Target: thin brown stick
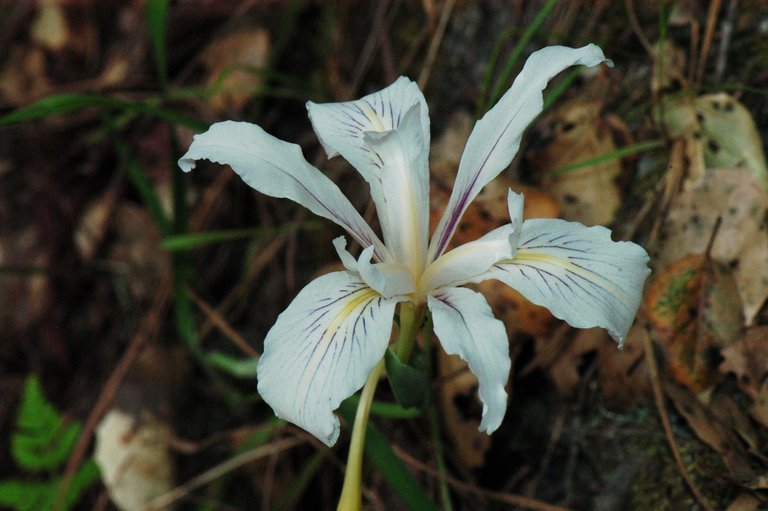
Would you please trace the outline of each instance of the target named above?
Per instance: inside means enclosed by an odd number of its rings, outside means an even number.
[[[570,511],[569,509],[548,503],[532,498],[521,495],[509,493],[505,493],[482,489],[470,484],[466,483],[448,475],[442,475],[435,469],[427,465],[406,453],[394,444],[393,449],[398,457],[399,457],[407,464],[437,479],[443,480],[458,490],[474,494],[499,502],[507,504],[537,511]]]
[[[68,459],[57,493],[54,510],[58,511],[63,506],[67,492],[77,469],[84,457],[94,432],[102,417],[106,412],[113,401],[116,392],[134,362],[147,342],[152,333],[157,332],[170,298],[170,285],[166,283],[156,297],[151,311],[143,325],[134,336],[103,387],[87,419],[83,429]]]
[[[423,90],[428,80],[448,23],[456,0],[446,0],[445,5],[442,11],[440,20],[430,43],[424,65],[420,74],[418,81],[419,88]]]
[[[636,36],[647,53],[655,63],[657,59],[657,56],[653,48],[641,27],[635,12],[634,4],[633,0],[625,0],[625,5],[627,12],[629,22],[632,29]]]
[[[646,335],[643,340],[646,362],[649,369],[655,403],[664,429],[666,439],[674,457],[678,470],[697,501],[705,511],[714,511],[701,492],[698,486],[687,471],[672,431],[664,403],[664,398],[661,386],[659,373],[650,336]]]
[[[722,0],[711,0],[709,7],[705,32],[701,49],[699,56],[696,79],[696,84],[700,84],[704,74],[704,70],[713,36],[715,27],[722,2]]]
[[[154,511],[164,509],[187,495],[196,489],[248,463],[294,447],[305,442],[304,438],[296,437],[277,441],[266,445],[260,446],[235,456],[213,467],[194,477],[185,483],[147,503],[136,511]]]
[[[251,357],[256,358],[260,356],[258,352],[248,344],[246,340],[211,306],[192,290],[188,288],[188,292],[193,301],[212,324],[216,327],[238,348],[245,354]]]

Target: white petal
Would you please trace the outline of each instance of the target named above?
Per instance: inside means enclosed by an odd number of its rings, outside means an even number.
[[[427,267],[417,285],[420,294],[427,294],[436,289],[448,286],[456,286],[469,282],[475,281],[476,277],[487,271],[500,260],[512,258],[516,252],[523,222],[523,195],[515,193],[510,189],[508,193],[508,208],[512,223],[497,228],[477,240],[460,246],[444,254]]]
[[[368,247],[362,251],[357,261],[346,249],[346,241],[343,236],[332,240],[345,268],[351,272],[358,274],[367,285],[386,298],[409,295],[415,291],[415,284],[411,273],[405,265],[398,263],[371,263],[373,252],[373,246]]]
[[[370,372],[384,355],[390,336],[395,305],[399,299],[386,299],[371,289],[354,274],[342,271],[321,276],[306,286],[282,314],[267,335],[264,345],[264,351],[257,368],[259,393],[279,417],[289,421],[308,431],[330,447],[335,443],[339,434],[339,419],[332,413],[341,402],[363,386]]]
[[[422,272],[426,254],[429,232],[429,195],[428,146],[425,142],[420,121],[421,105],[416,104],[405,113],[398,128],[387,132],[366,132],[363,137],[369,147],[377,154],[381,164],[380,177],[382,200],[376,205],[384,237],[384,241],[396,260],[405,264],[411,271],[414,276]]]
[[[415,83],[404,77],[400,77],[393,84],[382,90],[354,101],[322,104],[308,102],[307,107],[313,127],[329,158],[340,154],[358,170],[373,188],[378,186],[378,176],[381,163],[375,153],[371,151],[363,139],[365,132],[383,132],[397,129],[407,111],[416,104],[421,106],[419,113],[424,142],[429,147],[429,123],[427,106],[423,95]]]
[[[183,171],[191,171],[195,166],[197,160],[206,159],[217,163],[229,165],[249,185],[262,193],[275,197],[288,198],[297,202],[318,215],[333,221],[342,227],[364,247],[371,245],[375,246],[375,257],[383,262],[392,258],[389,252],[370,227],[334,183],[305,160],[298,145],[282,141],[268,134],[257,125],[243,122],[226,121],[212,125],[205,133],[196,135],[188,151],[177,163]]]
[[[641,300],[644,281],[650,272],[646,265],[650,258],[643,248],[631,242],[613,242],[608,229],[602,226],[586,227],[580,223],[551,219],[526,220],[522,227],[521,241],[514,258],[497,264],[476,282],[489,278],[498,279],[518,291],[533,303],[546,307],[557,317],[578,328],[603,327],[621,345],[633,321]]]
[[[446,248],[464,211],[485,185],[497,176],[512,160],[518,150],[523,131],[543,109],[543,90],[550,79],[568,67],[579,64],[592,67],[607,60],[598,46],[591,44],[577,49],[560,46],[551,46],[535,52],[530,56],[511,87],[493,108],[478,121],[471,134],[461,160],[455,184],[447,207],[435,231],[429,249],[429,261],[435,260]]]
[[[505,387],[511,367],[507,335],[503,323],[494,317],[489,306],[482,295],[465,288],[447,288],[436,292],[428,298],[428,306],[432,314],[435,332],[446,352],[457,355],[467,362],[471,371],[477,376],[479,383],[479,395],[483,403],[482,420],[479,429],[490,434],[499,427],[504,416],[507,402]]]
[[[479,239],[460,246],[444,254],[426,268],[417,285],[420,294],[427,294],[434,290],[444,287],[459,285],[472,280],[479,275],[483,274],[500,261],[513,257],[516,244],[513,246],[514,232],[512,225],[508,224],[492,231]]]

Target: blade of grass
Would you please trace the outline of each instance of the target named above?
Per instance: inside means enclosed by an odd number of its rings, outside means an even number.
[[[371,415],[375,415],[395,419],[407,419],[419,417],[423,414],[419,408],[413,407],[407,408],[397,403],[393,403],[373,400],[372,402],[370,411]],[[356,394],[347,399],[351,406],[357,407],[361,398]]]
[[[102,118],[120,160],[124,163],[129,179],[138,192],[144,204],[160,230],[164,234],[168,234],[171,229],[170,222],[163,210],[160,200],[148,178],[140,165],[135,159],[131,153],[127,145],[122,139],[115,128],[114,119],[104,112]]]
[[[413,511],[438,511],[438,507],[429,498],[408,469],[396,455],[385,437],[370,423],[367,428],[365,448],[365,452],[368,458],[376,467],[382,476],[408,507]],[[356,408],[349,400],[342,403],[339,412],[350,425],[354,420]]]
[[[166,41],[169,4],[167,0],[148,0],[146,4],[146,12],[150,41],[157,74],[163,91],[168,91],[168,86],[167,52]]]
[[[548,175],[555,175],[564,174],[582,168],[587,167],[622,158],[629,155],[635,154],[657,148],[664,144],[664,140],[652,140],[641,142],[613,150],[589,159],[559,167],[546,173]]]
[[[570,86],[575,79],[584,71],[585,67],[583,66],[578,66],[572,69],[553,86],[548,90],[544,97],[542,112],[545,112]]]
[[[518,60],[524,51],[526,46],[553,9],[558,0],[548,0],[548,2],[543,6],[529,26],[526,29],[507,60],[505,66],[495,84],[490,95],[487,100],[481,107],[481,111],[486,111],[494,106],[502,94],[503,90],[507,87],[507,83],[515,67]]]
[[[208,125],[197,120],[180,114],[174,111],[160,107],[158,98],[153,98],[143,101],[132,101],[96,94],[59,94],[43,98],[0,117],[0,126],[10,125],[57,115],[61,115],[93,107],[106,107],[136,114],[144,114],[164,120],[176,125],[184,126],[196,131],[202,131],[207,129]]]
[[[240,239],[275,237],[301,227],[302,230],[314,230],[322,226],[321,222],[310,221],[301,222],[301,224],[289,223],[276,228],[269,228],[265,227],[244,229],[202,232],[171,235],[167,236],[161,244],[161,249],[172,251],[187,250],[215,243]]]

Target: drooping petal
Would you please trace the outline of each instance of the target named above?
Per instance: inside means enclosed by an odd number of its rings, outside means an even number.
[[[359,274],[363,281],[370,287],[386,298],[409,295],[415,291],[415,284],[411,273],[407,267],[400,263],[371,263],[374,248],[370,246],[363,250],[357,260],[346,250],[346,241],[343,236],[332,240],[345,268],[351,272]]]
[[[429,233],[429,200],[428,147],[424,140],[420,120],[421,105],[417,104],[410,108],[404,115],[400,125],[397,129],[383,133],[377,132],[366,132],[363,139],[377,155],[382,164],[379,176],[383,200],[377,203],[377,210],[384,237],[385,243],[397,261],[404,263],[415,277],[422,272],[425,260]]]
[[[335,443],[339,434],[339,419],[332,413],[342,401],[362,387],[371,371],[384,355],[390,336],[396,298],[384,298],[351,273],[343,271],[321,276],[306,286],[282,314],[266,336],[263,354],[257,366],[259,395],[273,408],[276,415],[295,424],[309,432],[329,446]]]
[[[275,197],[288,198],[297,202],[318,215],[331,220],[341,226],[363,246],[375,246],[375,258],[381,261],[391,260],[389,252],[367,223],[333,182],[305,160],[298,145],[282,141],[268,134],[259,126],[243,122],[225,121],[213,125],[204,133],[196,135],[188,151],[177,163],[185,173],[194,168],[197,160],[204,159],[230,166],[249,185],[262,193]]]
[[[602,226],[586,227],[579,223],[553,219],[534,219],[523,222],[520,245],[514,258],[497,263],[492,269],[473,281],[478,282],[489,278],[498,279],[518,291],[533,303],[546,307],[557,317],[578,328],[603,327],[621,345],[633,321],[641,300],[643,284],[650,271],[645,264],[650,260],[645,250],[634,242],[612,242],[610,230]]]
[[[429,122],[427,105],[422,93],[415,83],[404,77],[400,77],[391,85],[380,91],[354,101],[320,104],[309,101],[307,105],[308,113],[314,129],[329,158],[340,154],[358,170],[372,188],[379,186],[379,173],[382,165],[376,154],[368,147],[363,138],[365,132],[384,132],[397,129],[400,125],[406,112],[416,105],[420,105],[419,113],[423,142],[429,147]]]
[[[499,427],[505,413],[507,401],[505,386],[508,379],[511,366],[508,341],[504,324],[494,317],[489,306],[482,295],[465,288],[446,288],[438,291],[428,297],[428,306],[432,314],[435,332],[446,352],[457,355],[467,362],[471,371],[477,376],[479,383],[479,396],[483,403],[483,409],[480,430],[490,434]]]
[[[461,159],[456,181],[447,207],[435,231],[429,249],[429,262],[438,258],[445,250],[465,210],[482,188],[510,164],[518,149],[524,130],[543,109],[543,90],[550,79],[568,67],[579,64],[591,67],[607,61],[599,47],[591,44],[577,49],[560,46],[551,46],[535,52],[530,56],[511,87],[502,97],[496,105],[479,120],[472,131]]]

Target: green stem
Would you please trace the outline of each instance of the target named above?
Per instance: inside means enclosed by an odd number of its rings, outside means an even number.
[[[362,463],[365,440],[365,436],[371,405],[377,384],[384,367],[384,360],[382,359],[371,373],[363,389],[355,418],[342,491],[338,506],[336,511],[359,511],[362,506],[362,497],[361,493],[362,483]]]
[[[425,309],[423,305],[418,307],[412,302],[402,302],[400,305],[400,334],[394,350],[400,361],[404,363],[408,363],[415,344],[416,336],[421,326],[424,315]]]
[[[337,511],[359,511],[362,507],[362,467],[366,430],[371,407],[376,388],[385,364],[383,358],[373,370],[369,376],[362,391],[355,417],[342,492],[338,504]],[[424,307],[416,307],[412,302],[402,302],[400,306],[400,333],[395,349],[398,356],[401,360],[405,360],[409,357],[415,343],[415,339],[421,324],[424,312]]]

